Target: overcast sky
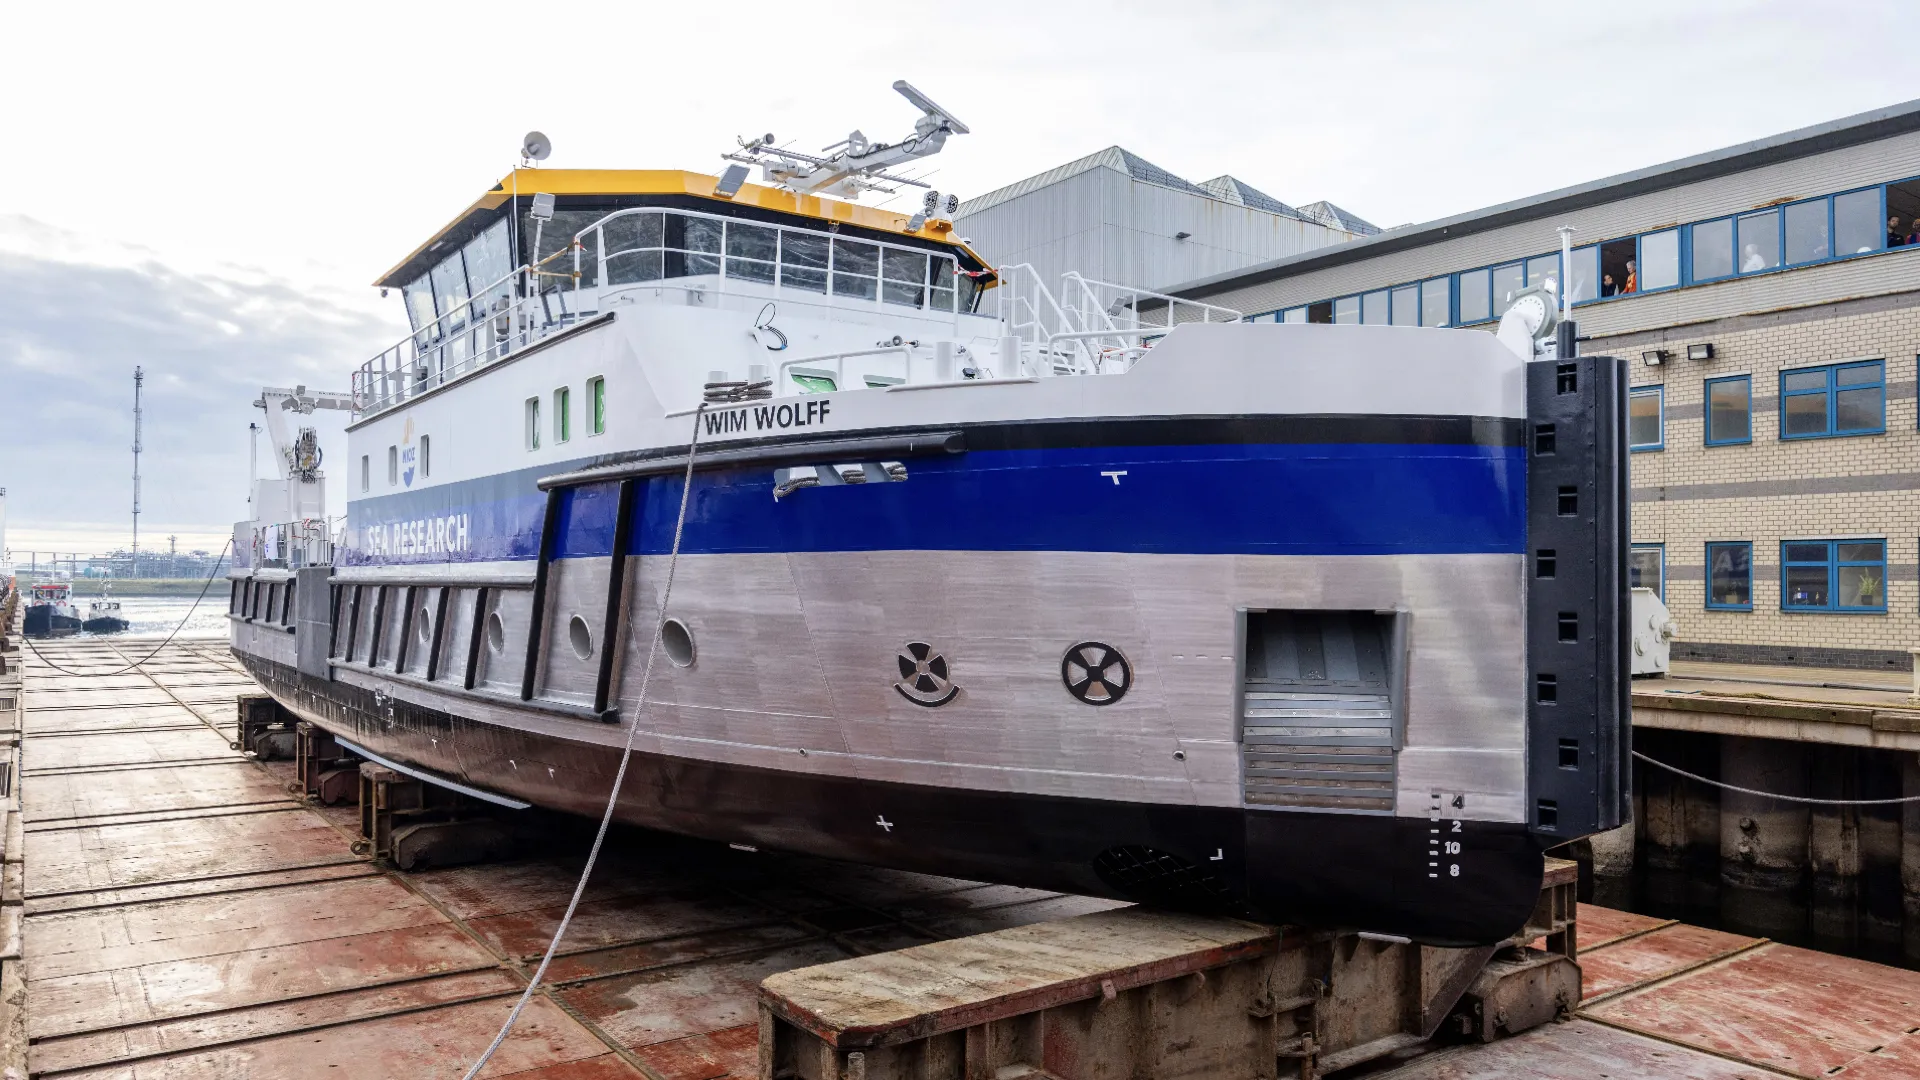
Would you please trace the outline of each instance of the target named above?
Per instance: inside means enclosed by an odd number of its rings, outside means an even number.
[[[771,132],[803,149],[826,145],[854,128],[891,141],[916,115],[888,86],[905,77],[974,129],[950,142],[929,182],[967,198],[1115,143],[1191,180],[1229,173],[1294,205],[1325,198],[1384,227],[1431,219],[1919,97],[1913,7],[1884,3],[1129,3],[961,5],[759,3],[389,3],[37,5],[11,7],[0,82],[11,160],[0,172],[0,481],[9,493],[9,548],[108,550],[129,538],[132,367],[148,369],[143,545],[177,532],[184,547],[218,544],[244,509],[249,403],[262,384],[346,388],[351,368],[405,332],[401,309],[367,284],[504,174],[528,128],[550,135],[555,167],[716,168],[734,136]]]

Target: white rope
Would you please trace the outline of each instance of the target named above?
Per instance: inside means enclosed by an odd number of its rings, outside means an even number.
[[[1920,801],[1920,795],[1887,799],[1857,800],[1822,799],[1778,794],[1741,787],[1705,778],[1652,758],[1636,750],[1632,752],[1635,758],[1683,777],[1721,789],[1793,803],[1829,806],[1869,806],[1902,804]]]
[[[631,721],[608,801],[584,867],[570,901],[541,962],[492,1043],[463,1076],[462,1080],[472,1080],[490,1060],[505,1040],[541,982],[565,935],[583,895],[609,829],[628,767],[636,734],[641,726],[636,715]],[[644,706],[647,688],[654,665],[674,580],[692,482],[695,454],[700,433],[700,424],[708,404],[703,402],[695,411],[693,436],[690,442],[682,492],[658,614],[638,691],[638,701]]]

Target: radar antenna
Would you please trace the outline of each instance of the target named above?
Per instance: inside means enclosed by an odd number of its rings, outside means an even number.
[[[869,140],[859,129],[851,132],[846,139],[823,148],[820,156],[773,146],[774,137],[771,133],[752,140],[739,140],[739,150],[721,156],[726,160],[759,165],[765,181],[802,194],[824,194],[857,200],[863,191],[896,192],[889,184],[930,187],[923,182],[885,171],[893,166],[940,153],[949,134],[969,134],[969,128],[904,80],[895,80],[893,88],[922,111],[912,133],[894,144]]]

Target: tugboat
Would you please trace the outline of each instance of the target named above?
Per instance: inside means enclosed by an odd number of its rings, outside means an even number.
[[[123,632],[130,628],[130,623],[121,614],[121,604],[116,600],[111,599],[104,590],[101,597],[91,602],[87,615],[82,624],[82,628],[85,632],[93,634],[103,634]]]
[[[23,633],[30,638],[52,638],[69,636],[80,632],[83,622],[72,602],[72,586],[67,581],[34,583],[28,590],[28,606],[23,618]]]
[[[274,451],[236,531],[228,615],[233,653],[282,706],[368,760],[505,805],[600,815],[627,752],[619,820],[741,846],[1294,923],[1346,926],[1448,946],[1496,944],[1521,927],[1539,900],[1544,850],[1619,824],[1627,807],[1624,363],[1573,352],[1551,292],[1519,293],[1498,331],[1283,323],[1069,273],[1050,288],[1027,266],[991,266],[953,229],[954,197],[929,190],[911,216],[855,205],[861,191],[917,182],[885,170],[932,154],[966,126],[903,81],[894,87],[921,111],[911,134],[889,143],[854,134],[815,156],[757,138],[727,153],[724,173],[517,168],[375,282],[400,293],[412,329],[353,373],[351,394],[268,388],[257,401]],[[307,414],[348,409],[346,528],[331,532]]]

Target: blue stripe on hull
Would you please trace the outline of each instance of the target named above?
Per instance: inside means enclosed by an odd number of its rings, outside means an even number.
[[[1503,445],[1236,445],[985,451],[908,461],[908,481],[807,488],[773,500],[770,468],[698,474],[682,550],[688,553],[915,550],[1053,550],[1175,554],[1409,554],[1519,553],[1525,549],[1524,451]],[[349,510],[355,548],[346,563],[535,559],[545,496],[532,488],[537,469],[379,499],[378,505]],[[611,552],[617,485],[606,483],[562,492],[558,557],[604,556]],[[393,533],[392,521],[467,513],[471,537],[465,550],[393,550],[364,542],[370,525]],[[671,475],[647,480],[631,552],[656,555],[670,550],[682,481]]]

